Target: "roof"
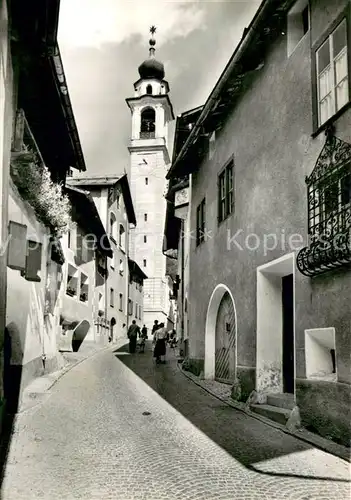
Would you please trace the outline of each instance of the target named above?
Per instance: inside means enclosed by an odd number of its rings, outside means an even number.
[[[75,168],[83,172],[86,168],[77,128],[69,95],[60,52],[57,42],[57,33],[59,9],[59,0],[37,0],[34,4],[20,0],[11,0],[10,4],[11,24],[11,36],[15,63],[20,69],[18,77],[18,108],[22,108],[46,164],[52,173],[62,180],[70,168]]]
[[[199,153],[204,154],[201,150],[203,145],[202,140],[207,137],[213,131],[221,128],[227,116],[231,112],[236,101],[252,80],[255,73],[263,67],[263,57],[266,49],[281,32],[286,21],[286,12],[295,0],[263,0],[249,27],[245,29],[241,40],[209,96],[194,126],[167,174],[167,179],[194,171],[200,162],[195,160]],[[191,155],[195,156],[189,161]]]
[[[121,185],[122,192],[127,214],[127,217],[130,224],[136,225],[136,218],[132,198],[128,178],[126,173],[121,176],[109,175],[102,175],[67,178],[66,184],[70,186],[74,186],[79,188],[83,187],[87,189],[96,187],[97,188],[110,187],[119,184]]]
[[[128,259],[128,265],[130,273],[136,275],[143,280],[147,279],[148,278],[135,261],[129,258]]]
[[[113,257],[113,254],[108,237],[106,233],[93,199],[90,193],[74,187],[65,186],[64,190],[71,202],[73,212],[72,216],[73,220],[79,224],[87,233],[91,233],[95,235],[97,239],[97,243],[99,248],[102,253],[109,257]]]
[[[111,186],[115,185],[121,178],[123,176],[106,175],[104,176],[98,175],[94,176],[75,177],[67,178],[67,182],[71,185],[87,186],[90,187],[97,186],[95,187]]]

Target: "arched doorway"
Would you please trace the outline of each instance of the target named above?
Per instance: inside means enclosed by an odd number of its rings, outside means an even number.
[[[233,302],[228,292],[225,292],[223,296],[218,309],[215,334],[216,335],[215,346],[215,376],[216,380],[234,382],[235,378],[235,366],[236,332],[236,326],[234,306]]]
[[[221,284],[216,287],[211,296],[207,312],[205,338],[205,359],[204,374],[206,379],[215,379],[228,382],[234,382],[236,374],[236,336],[237,338],[236,327],[237,326],[235,305],[233,297],[228,287]]]

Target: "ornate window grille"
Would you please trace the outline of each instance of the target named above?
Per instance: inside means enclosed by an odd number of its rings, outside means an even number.
[[[297,256],[297,266],[301,273],[307,276],[313,276],[324,273],[333,269],[351,265],[351,145],[333,136],[329,136],[312,173],[306,180],[308,195],[308,225],[309,245],[301,250]]]

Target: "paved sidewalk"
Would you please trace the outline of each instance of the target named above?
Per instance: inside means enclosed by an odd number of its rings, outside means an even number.
[[[78,364],[92,356],[106,349],[117,349],[128,343],[128,338],[121,338],[116,340],[113,344],[101,345],[94,342],[83,342],[78,351],[79,352],[61,352],[64,363],[63,368],[59,370],[37,378],[35,379],[26,387],[21,396],[18,413],[21,413],[45,401],[50,395],[50,389],[62,376]]]
[[[280,424],[253,412],[247,408],[245,403],[233,400],[231,396],[231,386],[228,384],[221,383],[214,380],[205,380],[193,374],[192,372],[183,370],[180,362],[178,366],[181,373],[197,385],[235,409],[244,412],[252,417],[295,437],[313,445],[323,450],[333,454],[347,461],[351,461],[350,452],[350,448],[345,447],[325,438],[301,428],[294,431],[289,430],[284,426]]]

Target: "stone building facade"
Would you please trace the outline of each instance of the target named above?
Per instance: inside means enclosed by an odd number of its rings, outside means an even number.
[[[298,407],[304,427],[348,446],[350,435],[350,335],[351,313],[348,302],[351,290],[350,270],[350,167],[351,163],[350,62],[350,2],[345,0],[284,2],[266,0],[262,4],[207,101],[168,174],[169,179],[191,175],[191,229],[193,233],[190,254],[189,356],[198,372],[204,370],[205,377],[233,382],[235,398],[246,400],[254,389],[263,395],[266,408],[253,408],[262,413],[273,414],[276,407]]]
[[[53,290],[57,288],[59,281],[59,257],[56,250],[59,246],[60,228],[64,227],[69,208],[62,207],[59,184],[63,183],[69,168],[84,170],[85,166],[66,83],[59,48],[56,42],[59,2],[40,1],[30,6],[16,0],[1,3],[1,26],[10,28],[8,32],[1,30],[1,73],[6,74],[5,93],[1,92],[1,109],[5,112],[1,119],[1,231],[4,244],[1,260],[1,333],[4,337],[2,344],[3,377],[6,403],[10,411],[16,411],[19,396],[23,388],[35,377],[58,367],[56,336],[59,316],[56,304],[50,304],[50,297],[55,301]],[[45,194],[49,196],[44,203]],[[71,119],[68,125],[67,116]]]
[[[12,130],[7,125],[13,121],[13,71],[10,44],[9,19],[8,2],[2,1],[0,7],[0,24],[2,27],[0,34],[0,251],[0,343],[1,347],[0,366],[0,430],[4,405],[3,382],[3,365],[4,361],[3,356],[4,334],[6,322],[6,284],[7,276],[6,253],[6,243],[8,239],[8,186],[11,142]]]

